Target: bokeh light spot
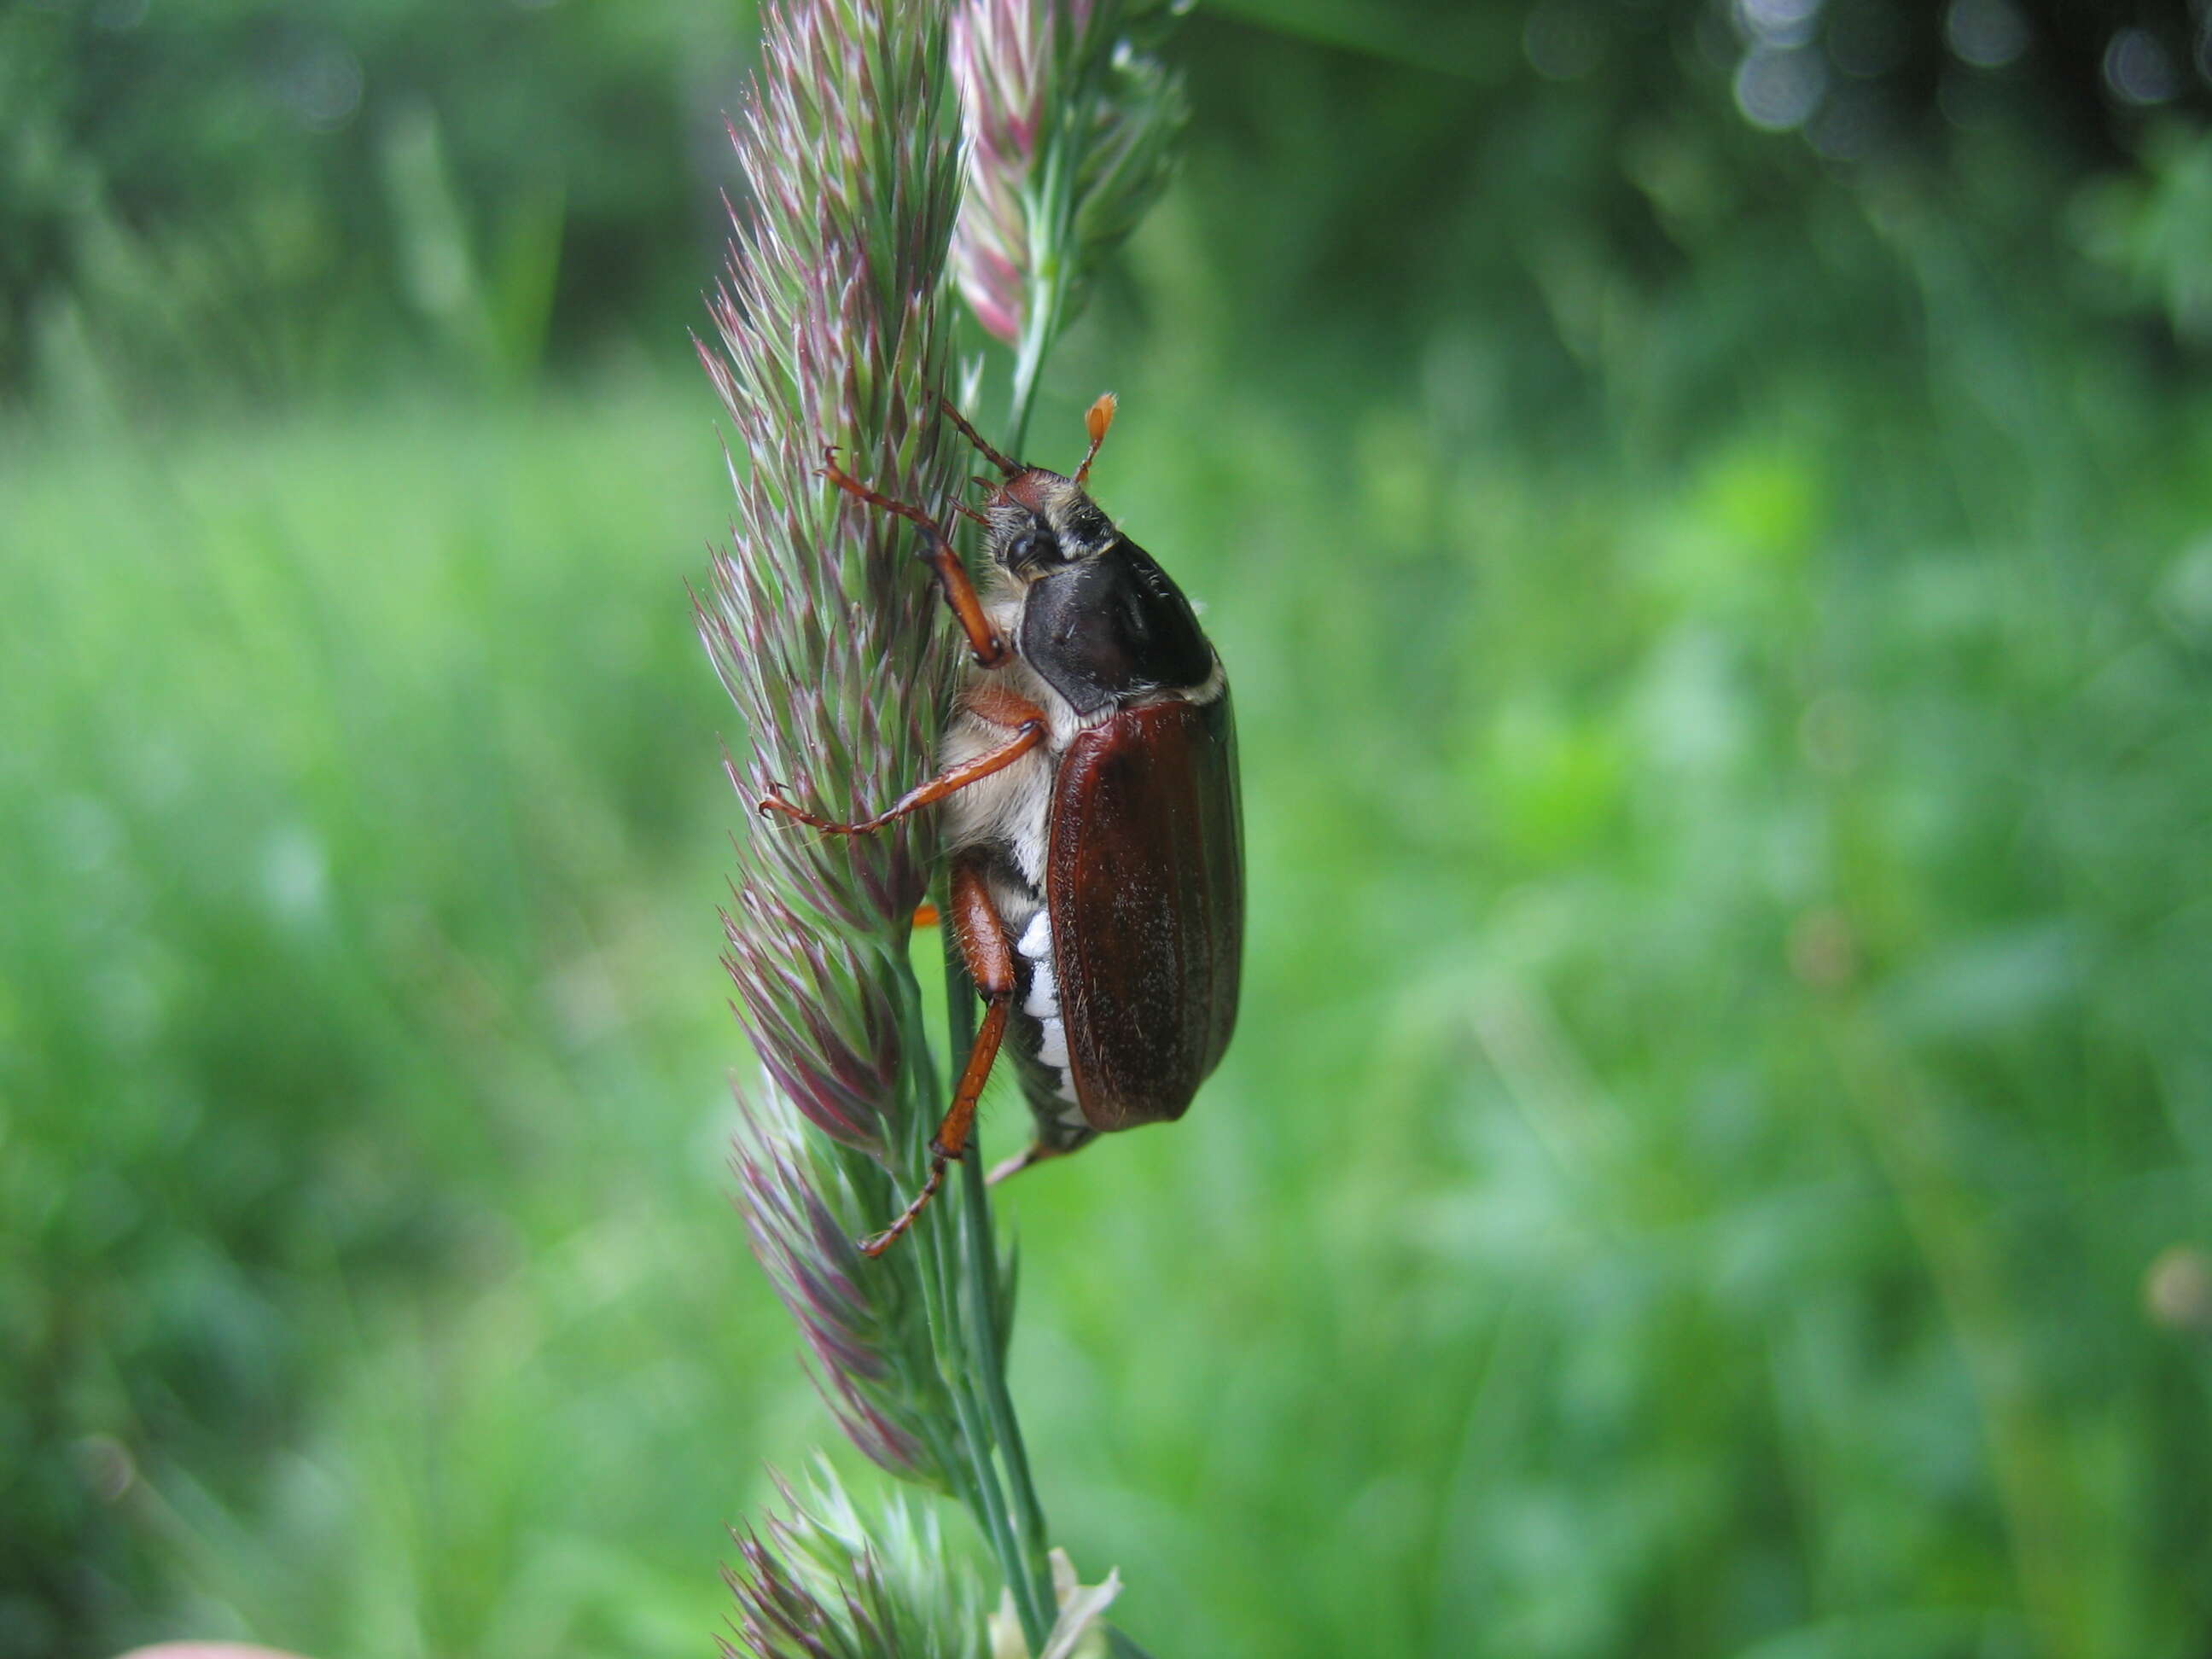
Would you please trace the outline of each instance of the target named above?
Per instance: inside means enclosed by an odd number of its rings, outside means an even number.
[[[1759,49],[1747,54],[1738,67],[1734,83],[1735,98],[1744,118],[1764,131],[1789,131],[1802,126],[1818,109],[1826,89],[1827,74],[1824,62],[1815,52],[1800,48],[1778,51]]]
[[[301,125],[316,131],[332,131],[343,127],[359,109],[365,82],[359,60],[343,42],[330,38],[313,44],[287,67],[280,84],[283,100]]]
[[[2130,27],[2113,35],[2104,57],[2103,70],[2107,86],[2121,100],[2139,106],[2156,106],[2173,99],[2179,88],[2179,77],[2171,58],[2155,36],[2146,29]]]
[[[1961,60],[1978,68],[1997,69],[2015,61],[2026,50],[2030,39],[2027,21],[2009,0],[1954,0],[1945,15],[1946,42]]]
[[[1801,46],[1810,40],[1817,24],[1822,0],[1739,0],[1737,10],[1740,25],[1746,36],[1762,46],[1782,47]]]

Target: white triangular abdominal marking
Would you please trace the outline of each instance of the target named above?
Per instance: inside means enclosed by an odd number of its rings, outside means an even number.
[[[1040,958],[1034,963],[1030,992],[1024,1006],[1024,1012],[1040,1020],[1055,1019],[1059,1014],[1057,988],[1050,960]]]
[[[1017,944],[1017,950],[1032,963],[1029,993],[1023,1005],[1023,1013],[1039,1021],[1038,1061],[1060,1072],[1058,1093],[1064,1101],[1076,1102],[1065,1024],[1060,1016],[1057,985],[1053,965],[1053,940],[1048,909],[1041,907],[1033,915]]]

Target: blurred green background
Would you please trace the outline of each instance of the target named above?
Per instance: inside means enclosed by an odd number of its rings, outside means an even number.
[[[1124,397],[1099,493],[1200,599],[1238,689],[1255,916],[1240,1041],[1189,1119],[1024,1178],[1006,1198],[1026,1250],[1014,1378],[1054,1528],[1089,1576],[1122,1570],[1121,1623],[1159,1654],[2203,1659],[2212,1638],[2212,67],[2202,8],[2042,0],[1559,0],[1480,6],[1235,0],[1200,7],[1176,39],[1196,111],[1188,167],[1059,359],[1036,449],[1064,465],[1100,386]],[[730,1209],[728,1074],[744,1064],[715,962],[726,832],[745,829],[717,766],[732,720],[692,639],[685,592],[727,517],[711,398],[690,357],[754,20],[743,7],[497,0],[16,0],[0,28],[0,1653],[92,1656],[154,1635],[245,1633],[327,1658],[704,1653],[722,1617],[725,1533],[832,1431]]]

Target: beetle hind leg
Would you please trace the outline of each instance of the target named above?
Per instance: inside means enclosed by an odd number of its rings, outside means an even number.
[[[988,1176],[988,1184],[996,1185],[1041,1163],[1068,1156],[1087,1146],[1095,1136],[1095,1133],[1087,1132],[1062,1144],[1053,1144],[1040,1136],[1024,1151],[1002,1161],[993,1168]]]
[[[967,1156],[978,1101],[1000,1049],[1018,988],[1014,954],[1002,920],[989,896],[980,863],[964,857],[953,864],[949,909],[969,973],[985,999],[985,1012],[950,1107],[931,1141],[929,1174],[904,1211],[882,1231],[860,1242],[858,1247],[866,1256],[878,1256],[903,1234],[942,1187],[948,1164]]]

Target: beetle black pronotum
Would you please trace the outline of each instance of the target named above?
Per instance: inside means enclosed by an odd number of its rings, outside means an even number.
[[[912,522],[974,658],[939,754],[941,770],[874,818],[840,824],[805,811],[772,793],[759,805],[832,834],[866,834],[935,802],[947,803],[951,924],[986,1012],[951,1104],[933,1141],[930,1173],[903,1212],[861,1248],[878,1255],[903,1232],[941,1185],[947,1163],[966,1155],[976,1103],[1002,1043],[1012,1053],[1036,1126],[1036,1142],[993,1177],[1079,1148],[1099,1133],[1179,1118],[1228,1045],[1237,1007],[1244,910],[1240,801],[1233,716],[1223,666],[1179,589],[1151,556],[1113,526],[1083,488],[1115,410],[1109,393],[1086,415],[1090,448],[1073,477],[1013,462],[993,448],[947,404],[946,415],[1004,476],[981,510],[958,507],[985,526],[991,592],[979,596],[945,531],[921,508],[878,494],[838,468],[830,450],[823,474],[841,489]]]

